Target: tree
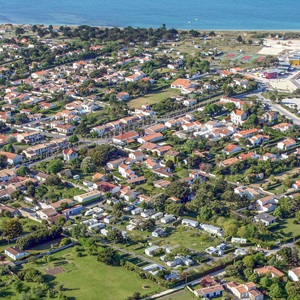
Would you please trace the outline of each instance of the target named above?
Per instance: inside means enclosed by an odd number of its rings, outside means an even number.
[[[171,203],[166,206],[166,211],[168,214],[172,214],[176,216],[181,216],[183,213],[184,212],[184,208],[182,204],[172,203]]]
[[[6,166],[7,162],[7,157],[4,155],[0,154],[0,167],[2,168]]]
[[[260,284],[262,287],[267,289],[272,283],[272,281],[270,277],[268,276],[263,276],[262,278],[261,276],[260,283]]]
[[[30,169],[26,166],[22,166],[16,170],[16,174],[19,176],[24,177],[29,174],[30,174]]]
[[[204,206],[200,209],[200,213],[198,217],[200,221],[207,221],[211,219],[213,215],[212,209],[208,206]]]
[[[13,218],[4,222],[3,229],[4,235],[9,239],[11,239],[19,236],[23,233],[23,229],[22,225],[18,219],[17,218]]]
[[[170,170],[174,170],[174,166],[175,168],[174,163],[172,160],[168,160],[166,163],[166,167],[170,168]]]
[[[85,157],[82,162],[80,166],[80,170],[81,168],[82,172],[87,173],[91,173],[96,171],[96,166],[92,158],[90,157]]]
[[[190,193],[190,191],[188,186],[186,183],[178,181],[174,181],[169,185],[167,190],[167,194],[169,197],[174,196],[182,200],[187,200],[187,198]]]
[[[237,38],[237,40],[240,44],[243,40],[242,38],[240,34]]]
[[[79,140],[77,136],[76,135],[72,135],[69,139],[69,142],[72,143],[77,143]]]
[[[12,144],[7,144],[3,146],[2,150],[7,152],[14,153],[15,153],[15,152],[14,148]]]
[[[122,243],[124,240],[124,238],[121,231],[117,229],[113,229],[109,231],[107,237],[108,240],[113,243]]]
[[[57,158],[52,160],[48,163],[47,170],[48,172],[55,175],[60,171],[61,171],[63,167],[63,163],[61,159],[59,158]]]
[[[107,247],[100,252],[97,258],[97,260],[104,263],[108,265],[115,265],[115,266],[119,265],[120,261],[116,251],[113,248]]]
[[[56,175],[52,175],[52,176],[47,177],[45,181],[45,185],[48,186],[58,186],[62,184],[62,183],[61,179],[57,176]]]
[[[270,288],[269,294],[272,298],[273,299],[284,299],[286,298],[286,294],[284,290],[278,283],[275,283],[271,285]]]
[[[286,290],[288,294],[289,298],[289,299],[294,300],[299,300],[300,298],[300,282],[298,281],[296,282],[288,282],[285,287]]]
[[[298,249],[295,247],[289,248],[291,247],[284,247],[277,252],[283,259],[286,264],[291,267],[294,267],[299,265],[299,260]]]
[[[245,256],[242,261],[243,263],[246,268],[251,268],[252,270],[253,266],[254,268],[255,262],[252,256],[248,255],[249,256]]]
[[[111,159],[115,158],[117,154],[118,150],[118,149],[113,146],[107,144],[103,144],[96,147],[94,149],[91,156],[97,166],[103,166]]]

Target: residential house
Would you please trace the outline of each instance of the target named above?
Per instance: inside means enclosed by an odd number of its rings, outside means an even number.
[[[210,299],[216,297],[221,297],[224,290],[223,286],[219,284],[215,284],[217,285],[210,286],[195,290],[194,293],[196,297],[203,299]]]
[[[229,291],[238,299],[251,300],[262,300],[264,299],[264,295],[258,290],[255,284],[256,283],[251,282],[243,284],[235,283],[237,282],[228,282],[225,287]]]
[[[254,216],[254,220],[257,222],[261,222],[262,223],[266,226],[268,226],[276,222],[277,218],[267,213],[263,212],[261,213],[257,214],[259,215]]]
[[[78,154],[76,150],[72,148],[67,149],[63,150],[63,157],[64,161],[70,162],[70,160],[75,159],[78,157]]]
[[[241,110],[235,110],[231,112],[230,116],[231,122],[237,125],[241,125],[242,124],[246,121],[247,117],[247,113]]]
[[[294,126],[292,124],[286,123],[281,123],[277,124],[271,127],[275,130],[279,130],[278,131],[284,132],[288,130],[293,128]]]
[[[295,140],[291,138],[287,138],[282,141],[277,143],[277,148],[278,148],[282,150],[287,150],[293,147],[297,144]]]
[[[113,143],[121,145],[129,141],[133,141],[139,138],[139,134],[133,131],[129,132],[127,132],[119,135],[112,138]]]
[[[17,136],[17,141],[23,143],[31,144],[39,142],[43,140],[44,138],[45,137],[38,132],[25,132],[23,133],[18,133]]]
[[[5,255],[6,255],[14,260],[17,260],[22,258],[28,255],[29,253],[15,246],[11,247],[9,247],[4,250]]]
[[[271,274],[272,279],[273,277],[282,278],[285,274],[276,268],[272,266],[265,266],[263,267],[254,269],[254,273],[255,271],[259,276],[263,276],[269,274]]]
[[[17,164],[22,162],[22,156],[17,154],[8,152],[0,151],[0,155],[4,155],[7,159],[7,163],[10,165],[17,165]]]
[[[295,267],[297,268],[294,268],[288,271],[288,276],[292,281],[297,282],[295,281],[300,281],[300,267]]]
[[[243,149],[240,146],[232,144],[229,144],[221,151],[225,152],[226,155],[230,155],[237,152],[241,151]]]
[[[140,143],[143,144],[147,142],[153,143],[163,139],[164,137],[160,132],[156,132],[158,133],[155,133],[141,137],[136,140]]]
[[[279,201],[272,195],[270,195],[257,200],[256,202],[257,208],[258,211],[267,212],[271,212],[275,210],[277,206],[276,203]]]

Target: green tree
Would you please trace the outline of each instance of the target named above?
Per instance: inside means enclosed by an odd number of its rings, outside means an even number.
[[[25,177],[25,176],[30,174],[30,169],[26,166],[22,166],[20,167],[16,170],[16,174],[19,176]]]
[[[117,229],[113,229],[109,231],[107,237],[108,240],[113,243],[122,243],[124,240],[124,238],[121,231]]]
[[[7,157],[4,155],[0,154],[0,167],[2,168],[6,166],[7,162]]]
[[[18,219],[16,218],[12,218],[12,219],[5,221],[3,225],[3,232],[5,236],[9,239],[11,239],[19,236],[23,233],[23,229],[22,225]]]
[[[87,173],[91,173],[96,171],[96,166],[92,158],[90,157],[85,157],[82,162],[80,166],[80,170],[81,168],[82,172]]]
[[[100,252],[97,258],[97,260],[104,263],[108,265],[114,265],[116,266],[120,264],[120,261],[116,251],[113,248],[107,247],[100,251]]]
[[[15,153],[15,150],[12,144],[7,144],[3,146],[2,150],[7,152],[14,153]]]
[[[284,299],[286,298],[286,294],[284,290],[279,284],[275,283],[276,284],[272,284],[270,287],[269,295],[273,298],[271,299]]]
[[[63,167],[63,163],[61,159],[59,158],[57,158],[52,160],[48,163],[47,170],[48,172],[55,175],[60,171],[61,171]]]
[[[69,139],[69,142],[73,144],[73,143],[77,143],[79,140],[77,136],[76,135],[72,135]]]

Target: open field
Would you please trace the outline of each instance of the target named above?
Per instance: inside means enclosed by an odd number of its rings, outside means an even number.
[[[102,263],[98,262],[95,256],[85,255],[82,257],[76,257],[74,247],[60,252],[53,255],[54,261],[45,264],[44,261],[38,265],[30,263],[26,265],[26,268],[33,267],[39,269],[43,274],[52,273],[56,273],[54,278],[48,275],[46,278],[50,285],[55,286],[62,284],[64,284],[66,290],[64,294],[72,299],[83,299],[96,300],[103,299],[117,300],[124,299],[137,291],[143,294],[162,291],[162,289],[150,281],[140,279],[135,273],[128,271],[121,267],[116,267],[108,266]],[[57,267],[62,268],[61,272],[57,272]],[[150,288],[143,288],[143,286],[147,286]]]
[[[175,293],[168,295],[164,297],[158,298],[160,300],[183,300],[181,299],[188,300],[192,300],[197,299],[196,296],[192,295],[192,293],[186,290],[182,290]]]
[[[146,95],[142,97],[139,97],[128,102],[129,107],[138,108],[139,108],[143,105],[147,104],[152,105],[152,104],[160,102],[170,97],[173,97],[180,94],[180,91],[176,89],[167,88],[169,89],[162,90],[152,93]]]

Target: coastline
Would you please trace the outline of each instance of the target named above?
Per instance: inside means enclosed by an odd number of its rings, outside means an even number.
[[[26,27],[35,25],[38,26],[47,26],[51,25],[54,27],[66,26],[71,27],[76,27],[85,26],[101,28],[117,28],[124,29],[128,27],[131,27],[135,29],[140,28],[150,28],[157,29],[160,27],[139,27],[129,26],[123,27],[125,26],[100,25],[78,24],[49,24],[43,23],[45,24],[35,23],[23,23],[25,24],[19,23],[1,23],[0,21],[0,27],[3,26],[9,26],[18,27],[16,26],[22,27],[22,26]],[[190,29],[186,29],[170,27],[167,26],[167,30],[173,28],[179,31],[187,31],[191,30],[202,31],[228,32],[276,32],[280,33],[287,32],[300,32],[300,28],[298,29],[219,29],[203,28],[195,29],[197,28]]]

